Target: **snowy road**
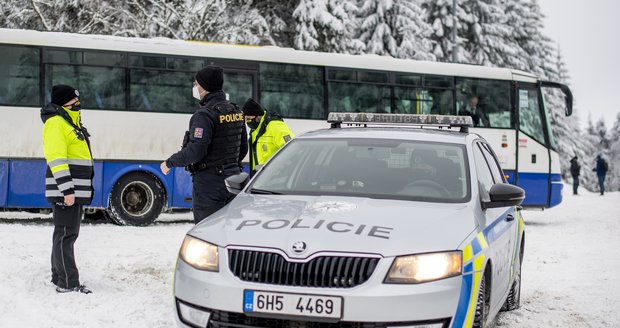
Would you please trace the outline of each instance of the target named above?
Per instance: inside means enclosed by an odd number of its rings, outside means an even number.
[[[52,227],[49,223],[0,223],[0,327],[169,327],[174,325],[172,311],[172,283],[174,263],[178,249],[185,233],[192,225],[188,223],[162,224],[141,228],[121,227],[105,224],[84,224],[76,246],[76,255],[82,281],[94,290],[94,294],[56,294],[50,282],[49,262]],[[522,307],[517,311],[499,316],[498,326],[503,328],[524,327],[620,327],[620,238],[620,193],[612,193],[602,197],[595,194],[587,193],[581,196],[565,195],[564,203],[558,208],[542,212],[525,212],[527,234],[525,260],[523,270]],[[13,218],[21,213],[0,213],[0,218]],[[185,214],[190,221],[192,214]]]

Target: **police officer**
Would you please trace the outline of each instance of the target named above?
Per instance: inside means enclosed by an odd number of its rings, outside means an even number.
[[[198,223],[224,206],[234,196],[226,190],[224,181],[227,177],[240,173],[242,168],[241,163],[247,152],[247,146],[246,142],[247,134],[242,113],[235,104],[228,102],[222,89],[223,85],[223,69],[218,66],[209,65],[196,73],[193,89],[193,97],[201,101],[199,108],[190,119],[189,129],[186,133],[182,149],[160,164],[163,173],[168,174],[172,167],[185,167],[192,174],[193,186],[193,208],[194,222]]]
[[[81,106],[78,90],[66,85],[57,85],[52,87],[51,103],[41,109],[41,118],[44,123],[43,136],[43,148],[47,166],[45,183],[46,187],[45,196],[52,205],[54,226],[51,262],[52,282],[57,286],[56,291],[60,293],[71,292],[91,293],[91,291],[79,282],[79,275],[74,256],[74,244],[78,237],[80,228],[80,222],[84,212],[83,205],[90,204],[93,194],[92,184],[93,172],[93,163],[88,133],[81,123],[80,112]]]
[[[250,153],[250,168],[251,174],[255,173],[257,169],[257,165],[262,165],[279,149],[295,136],[277,112],[268,112],[257,102],[250,97],[243,106],[242,109],[248,126],[251,130],[249,143]]]

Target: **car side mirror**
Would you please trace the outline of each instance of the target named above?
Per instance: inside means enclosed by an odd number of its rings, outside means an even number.
[[[496,183],[490,188],[489,195],[490,201],[486,202],[482,202],[482,206],[484,209],[489,208],[496,208],[501,207],[516,206],[520,205],[523,201],[525,197],[525,191],[521,188],[517,186],[511,184],[505,183]]]
[[[247,185],[247,183],[249,180],[249,174],[245,172],[241,172],[240,174],[234,175],[229,177],[225,179],[225,184],[228,191],[233,194],[239,194],[243,188]]]

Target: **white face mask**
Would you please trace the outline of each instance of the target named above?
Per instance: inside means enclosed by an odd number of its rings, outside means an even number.
[[[192,90],[192,94],[194,98],[198,100],[202,100],[200,93],[197,86],[194,86]]]

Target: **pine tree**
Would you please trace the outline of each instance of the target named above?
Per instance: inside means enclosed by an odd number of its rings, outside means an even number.
[[[609,157],[607,158],[609,166],[609,169],[607,173],[606,186],[608,190],[613,191],[620,191],[620,113],[617,114],[616,120],[609,134],[612,141],[609,150]]]
[[[548,111],[548,116],[551,122],[552,132],[556,145],[556,149],[560,156],[561,175],[567,179],[571,179],[570,170],[570,159],[577,155],[582,160],[586,154],[586,150],[589,146],[583,140],[579,135],[581,134],[578,117],[575,112],[572,116],[567,117],[565,114],[566,102],[564,94],[559,89],[543,89],[545,97],[546,108]],[[560,51],[558,50],[556,55],[548,59],[557,68],[550,72],[550,80],[567,84],[569,83],[568,75],[565,71],[565,65]]]
[[[431,30],[429,25],[422,18],[422,9],[417,1],[407,0],[390,0],[386,1],[376,0],[364,0],[359,11],[359,33],[356,38],[360,44],[365,45],[364,52],[369,54],[388,55],[393,57],[423,59],[434,59],[431,53],[431,44],[428,38]]]
[[[506,0],[468,0],[464,5],[473,15],[473,21],[469,28],[468,39],[466,46],[469,53],[471,53],[473,63],[489,66],[514,68],[510,65],[516,61],[520,51],[515,43],[511,41],[514,33],[513,28],[508,22],[505,12],[506,4]]]
[[[275,0],[246,0],[265,20],[270,29],[270,36],[275,41],[275,45],[283,47],[293,47],[296,33],[292,8],[297,8],[301,0],[291,0],[287,1]]]
[[[435,1],[428,1],[423,6],[427,14],[427,21],[432,27],[431,39],[434,45],[433,50],[433,54],[438,61],[449,62],[453,61],[453,49],[456,43],[456,62],[469,63],[471,56],[467,50],[466,44],[469,25],[473,20],[472,16],[459,4],[464,0],[457,0],[457,6],[456,10],[457,18],[455,22],[453,15],[453,0],[439,0]],[[456,40],[453,45],[452,36],[452,28],[456,23],[457,33]]]
[[[296,25],[296,33],[294,39],[294,47],[297,49],[316,51],[344,53],[348,52],[350,48],[350,31],[354,16],[356,12],[356,7],[354,3],[348,0],[301,0],[299,4],[293,13]]]

